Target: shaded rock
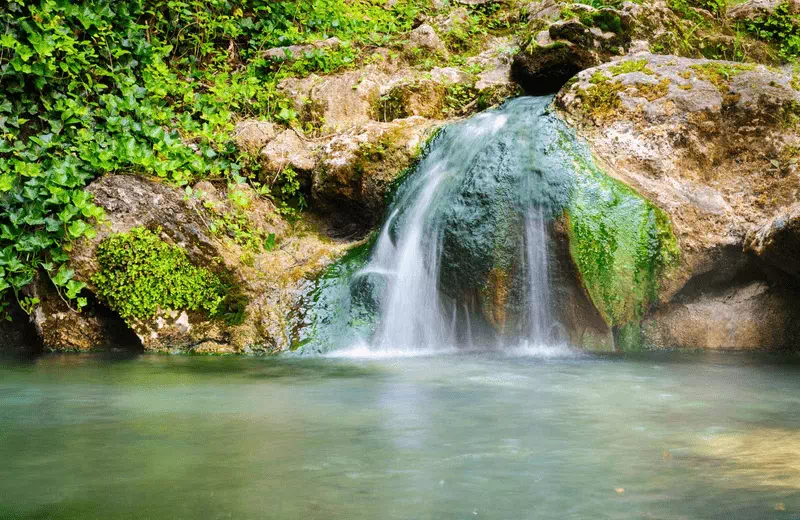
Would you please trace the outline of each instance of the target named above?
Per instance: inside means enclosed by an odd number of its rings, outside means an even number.
[[[337,135],[328,142],[321,153],[321,159],[313,174],[312,203],[316,209],[331,216],[336,226],[356,233],[368,230],[384,212],[386,205],[385,197],[388,188],[411,163],[418,154],[428,135],[440,123],[419,117],[411,117],[386,123],[372,122],[350,133]]]
[[[269,173],[279,172],[289,166],[299,172],[309,172],[314,169],[317,160],[315,151],[294,129],[288,129],[279,134],[260,151],[264,166]]]
[[[39,275],[33,283],[25,288],[26,295],[39,300],[30,317],[44,349],[51,351],[92,351],[112,348],[133,349],[141,349],[141,344],[131,330],[119,316],[105,308],[94,303],[79,312],[68,306],[45,276]]]
[[[6,352],[15,353],[31,353],[41,350],[42,344],[41,340],[33,323],[29,316],[22,310],[13,296],[7,296],[6,311],[11,320],[0,320],[0,353]]]
[[[250,120],[245,120],[236,124],[233,135],[234,140],[240,148],[251,153],[257,153],[268,143],[280,133],[280,127],[268,121]]]
[[[678,301],[658,310],[644,320],[642,329],[646,344],[660,348],[745,349],[772,350],[779,349],[795,349],[800,327],[800,310],[795,304],[797,293],[774,286],[762,281],[755,281],[738,285],[733,285],[717,292],[703,293],[687,301]]]
[[[800,204],[794,204],[789,208],[777,214],[760,227],[753,230],[748,234],[746,241],[746,249],[754,253],[764,261],[796,278],[800,278]]]

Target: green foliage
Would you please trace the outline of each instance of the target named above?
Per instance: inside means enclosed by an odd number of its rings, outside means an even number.
[[[338,0],[119,0],[115,2],[88,0],[9,0],[0,9],[4,23],[0,27],[0,295],[11,290],[19,301],[19,291],[42,269],[48,273],[65,299],[76,299],[80,290],[72,278],[60,276],[73,241],[94,236],[104,213],[82,188],[106,172],[128,172],[158,177],[178,186],[206,178],[225,178],[234,184],[245,182],[242,157],[228,137],[237,117],[261,117],[292,125],[298,119],[289,101],[275,89],[279,78],[289,75],[332,71],[353,65],[366,46],[386,44],[394,33],[409,30],[423,3],[419,0],[402,0],[386,10],[382,2]],[[259,183],[250,178],[262,194],[287,202],[282,211],[295,214],[305,206],[296,176],[286,171],[280,179]],[[335,35],[344,42],[337,49],[312,51],[289,62],[267,59],[260,51],[272,47],[301,43]]]
[[[800,15],[790,14],[789,3],[781,3],[770,16],[747,22],[745,26],[747,30],[759,38],[777,45],[781,56],[788,60],[796,60],[800,55]]]
[[[158,237],[160,230],[152,231],[142,228],[134,228],[128,233],[112,235],[99,244],[96,254],[100,269],[91,279],[97,288],[97,295],[126,320],[152,318],[160,310],[178,310],[201,311],[212,317],[219,316],[226,312],[225,302],[232,287],[207,269],[191,265],[183,248],[170,245]]]

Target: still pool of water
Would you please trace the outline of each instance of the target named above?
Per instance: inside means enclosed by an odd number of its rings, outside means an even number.
[[[548,350],[502,354],[453,354],[423,357],[340,358],[124,357],[65,355],[0,361],[0,518],[5,519],[478,519],[800,519],[800,359],[731,355],[647,355],[621,358],[570,356]]]

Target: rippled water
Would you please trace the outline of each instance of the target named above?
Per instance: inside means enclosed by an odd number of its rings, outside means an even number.
[[[577,519],[594,518],[779,519],[800,517],[800,365],[797,358],[784,359],[730,355],[671,355],[612,358],[574,356],[561,349],[522,348],[509,353],[360,358],[369,351],[336,352],[337,358],[253,358],[49,356],[27,361],[0,360],[0,518],[101,519]]]

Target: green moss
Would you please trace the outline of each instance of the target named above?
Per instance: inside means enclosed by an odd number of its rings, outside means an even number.
[[[641,72],[648,75],[653,75],[654,71],[649,68],[647,60],[641,59],[643,60],[630,60],[622,61],[615,65],[610,66],[609,69],[615,77],[616,76],[622,74],[637,72]]]
[[[800,91],[800,76],[796,71],[793,75],[792,79],[790,82],[791,87],[795,90]]]
[[[753,70],[756,65],[740,64],[733,65],[720,63],[706,63],[708,64],[693,65],[691,67],[699,77],[713,84],[723,94],[729,90],[729,82],[736,76],[744,72]]]
[[[621,102],[618,94],[627,88],[620,83],[612,81],[599,70],[591,76],[590,81],[591,85],[584,89],[580,89],[576,95],[581,99],[584,113],[596,121],[601,121],[606,119],[615,111],[620,108]]]
[[[159,310],[177,310],[199,311],[210,317],[226,317],[232,322],[240,322],[243,317],[244,304],[233,297],[232,285],[223,281],[220,277],[207,269],[193,265],[182,248],[168,244],[158,237],[159,230],[153,231],[143,228],[134,228],[130,232],[112,235],[101,242],[96,251],[96,256],[100,269],[92,278],[97,296],[103,300],[125,320],[153,318]]]
[[[679,261],[679,249],[667,215],[626,185],[608,176],[595,165],[588,153],[574,153],[576,172],[575,182],[566,211],[571,254],[589,296],[605,320],[624,341],[622,346],[636,343],[631,340],[636,336],[627,327],[636,327],[650,305],[657,300],[661,281]]]
[[[653,101],[662,98],[667,94],[670,83],[670,80],[665,78],[656,84],[637,84],[633,95],[646,98],[649,101]]]
[[[611,32],[617,34],[622,34],[624,31],[621,18],[613,11],[609,10],[602,10],[598,11],[585,12],[580,15],[580,22],[589,27],[597,27],[606,32]]]

